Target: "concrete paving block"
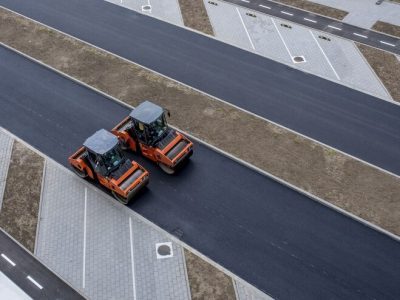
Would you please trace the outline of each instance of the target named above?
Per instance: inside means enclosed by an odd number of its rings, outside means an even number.
[[[259,290],[253,287],[252,287],[245,283],[240,280],[235,280],[235,287],[238,300],[272,300],[273,298],[263,293]]]
[[[9,135],[0,130],[0,208],[1,210],[4,192],[6,183],[6,179],[7,175],[12,152],[13,140]]]

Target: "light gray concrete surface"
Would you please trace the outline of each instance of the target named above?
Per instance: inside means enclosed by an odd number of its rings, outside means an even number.
[[[203,0],[215,32],[216,38],[231,44],[253,52],[304,71],[373,95],[386,100],[392,100],[392,98],[353,42],[331,35],[304,27],[297,24],[252,11],[223,2],[215,0],[218,6],[211,5],[207,0]],[[293,56],[303,56],[306,62],[296,63],[292,60]],[[328,37],[330,41],[321,39],[322,36]],[[249,16],[248,12],[256,16]],[[281,25],[288,25],[289,28]]]
[[[173,250],[173,256],[169,258],[157,259],[156,250],[156,243],[171,241],[166,234],[145,223],[133,212],[78,178],[54,162],[47,161],[46,165],[41,203],[36,251],[36,255],[47,265],[63,277],[76,288],[86,294],[91,299],[167,299],[190,299],[190,292],[188,286],[182,247],[172,242]]]
[[[237,297],[238,300],[271,300],[274,298],[272,298],[268,295],[265,294],[251,286],[239,280],[237,280],[233,283],[235,284],[235,289]]]
[[[133,10],[146,14],[150,15],[174,24],[178,25],[183,26],[183,21],[178,0],[104,0],[111,3]],[[142,9],[146,6],[150,6],[151,8],[150,10]]]
[[[0,208],[1,210],[4,192],[6,183],[6,179],[10,162],[13,142],[12,138],[0,130]]]
[[[377,0],[311,0],[314,2],[322,4],[349,12],[349,14],[344,18],[344,22],[365,28],[371,28],[375,22],[379,20],[400,26],[400,4],[392,3],[394,2],[384,1],[381,5],[376,5]]]

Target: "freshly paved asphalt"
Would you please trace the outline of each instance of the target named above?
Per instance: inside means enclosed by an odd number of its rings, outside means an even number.
[[[0,0],[0,4],[77,37],[199,89],[318,140],[394,173],[400,175],[400,107],[343,86],[300,71],[251,53],[181,28],[106,2],[101,0],[70,1],[54,0],[38,0],[34,2],[27,0]]]
[[[70,300],[75,299],[84,299],[83,297],[43,265],[30,254],[20,246],[6,234],[0,229],[0,253],[4,254],[17,265],[13,266],[6,261],[3,257],[0,257],[0,269],[4,274],[29,295],[33,299],[66,299]],[[44,288],[40,290],[36,285],[27,279],[27,276],[30,276]]]
[[[223,1],[245,7],[257,11],[281,18],[286,20],[304,25],[308,27],[323,31],[361,43],[381,49],[399,55],[400,53],[400,39],[395,37],[352,25],[329,18],[314,14],[313,13],[291,7],[271,1],[265,0],[248,0],[248,2],[240,0],[221,0]],[[310,21],[309,20],[315,21],[315,23]]]
[[[195,152],[188,164],[175,176],[166,175],[148,160],[133,156],[151,172],[150,186],[129,206],[134,210],[171,233],[182,232],[182,240],[254,285],[279,299],[400,299],[400,243],[328,208],[211,150],[204,145],[195,143]],[[127,108],[73,82],[10,51],[0,47],[0,125],[12,132],[67,167],[67,158],[91,134],[100,128],[111,128],[130,112]]]

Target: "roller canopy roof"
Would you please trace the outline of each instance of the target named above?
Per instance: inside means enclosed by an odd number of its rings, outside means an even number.
[[[104,129],[100,129],[102,130],[99,130],[87,139],[86,140],[83,145],[88,149],[93,152],[97,154],[102,155],[104,154],[115,147],[118,143],[118,139],[116,136]]]
[[[164,112],[163,108],[149,101],[145,101],[138,106],[130,113],[130,117],[135,119],[142,123],[147,124],[149,124],[153,122]]]

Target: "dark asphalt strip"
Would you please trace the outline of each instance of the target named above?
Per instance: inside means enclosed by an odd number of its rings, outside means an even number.
[[[367,298],[396,299],[400,298],[400,243],[328,208],[301,194],[237,163],[201,144],[195,143],[195,152],[190,161],[177,176],[167,176],[152,163],[140,157],[132,156],[146,167],[151,173],[150,185],[129,207],[171,233],[180,232],[182,240],[220,264],[274,297],[282,299],[363,299]],[[100,128],[111,128],[129,112],[127,108],[22,57],[4,48],[0,48],[0,125],[23,139],[65,166],[69,155],[81,145],[85,138]]]
[[[207,37],[100,0],[88,0],[84,1],[38,0],[33,2],[26,0],[0,0],[0,4],[60,30],[138,63],[151,69],[259,115],[396,174],[400,175],[400,109],[400,105],[395,105],[349,88],[306,73]]]
[[[30,254],[20,246],[0,229],[0,253],[3,254],[15,264],[13,267],[4,257],[0,257],[0,271],[2,272],[17,285],[27,294],[34,299],[47,299],[51,300],[58,299],[66,299],[70,300],[79,299],[84,299],[81,295],[64,282],[57,276],[43,265]],[[43,288],[41,289],[28,279],[28,275]]]

